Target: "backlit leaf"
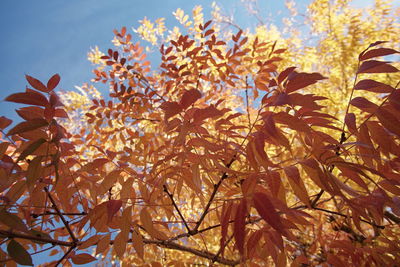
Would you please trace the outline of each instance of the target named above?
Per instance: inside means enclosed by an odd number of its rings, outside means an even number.
[[[188,108],[191,105],[201,98],[201,94],[199,90],[195,89],[190,89],[192,90],[185,91],[185,93],[183,94],[179,104],[184,109]]]
[[[276,211],[275,208],[267,195],[263,193],[259,192],[258,192],[254,194],[253,198],[254,206],[259,214],[269,225],[280,233],[285,235],[286,230],[283,225],[281,219],[279,215]]]
[[[398,72],[399,70],[393,66],[387,63],[390,63],[385,61],[370,60],[368,61],[364,61],[359,68],[357,73],[389,73]]]
[[[107,201],[107,209],[108,221],[110,222],[114,216],[120,209],[122,205],[122,201],[120,200],[111,200]]]
[[[94,261],[96,260],[98,260],[89,254],[85,253],[80,253],[82,254],[75,254],[75,255],[71,257],[71,259],[74,264],[81,265],[89,263]]]
[[[32,259],[30,255],[22,245],[13,239],[8,243],[7,250],[7,251],[9,255],[13,260],[19,264],[27,266],[33,266],[33,264]]]
[[[238,205],[237,208],[234,221],[234,235],[236,243],[236,246],[241,254],[245,253],[244,252],[245,231],[245,223],[247,212],[247,204],[245,199],[242,199]]]
[[[8,131],[10,132],[7,133],[8,137],[10,135],[19,134],[37,129],[48,125],[48,122],[44,119],[43,119],[37,118],[39,119],[34,119],[27,121],[22,122],[18,124]]]
[[[372,58],[376,57],[389,55],[397,53],[399,53],[399,52],[393,49],[387,48],[376,48],[378,49],[373,49],[369,50],[360,56],[360,60],[363,61]]]
[[[60,82],[60,78],[59,74],[56,74],[54,75],[48,80],[47,85],[47,89],[48,91],[52,91],[59,83]]]
[[[35,78],[28,75],[25,75],[26,78],[29,84],[34,88],[40,91],[44,92],[48,92],[48,90],[47,88],[42,82]]]
[[[354,88],[356,90],[362,90],[379,93],[391,93],[394,89],[392,86],[384,84],[385,83],[378,82],[374,80],[366,79],[367,80],[362,80],[358,82]]]
[[[46,97],[44,97],[41,93],[33,91],[27,91],[29,92],[20,93],[16,93],[12,94],[5,98],[5,101],[11,102],[24,104],[41,106],[45,107],[45,106],[49,105],[49,103]]]

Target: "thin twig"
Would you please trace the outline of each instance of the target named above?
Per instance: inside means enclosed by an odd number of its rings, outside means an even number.
[[[172,194],[169,192],[167,187],[164,183],[163,188],[165,193],[166,192],[170,199],[173,205],[178,213],[184,224],[187,229],[188,233],[190,234],[192,232],[187,223],[185,219],[175,201]]]

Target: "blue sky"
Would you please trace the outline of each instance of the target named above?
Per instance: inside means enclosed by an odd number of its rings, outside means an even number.
[[[113,37],[112,30],[126,26],[130,29],[139,25],[138,21],[145,16],[153,20],[160,17],[166,17],[167,26],[175,25],[176,21],[172,13],[179,7],[189,13],[195,5],[203,5],[206,21],[210,18],[210,9],[212,1],[208,0],[201,1],[167,0],[169,1],[151,0],[142,1],[134,0],[84,0],[71,0],[67,1],[57,0],[38,0],[32,1],[0,0],[0,28],[2,59],[0,75],[1,86],[0,91],[0,113],[15,120],[16,116],[14,110],[20,106],[2,101],[5,97],[14,92],[23,91],[26,85],[24,75],[28,74],[45,82],[55,73],[59,73],[61,77],[60,89],[73,90],[74,86],[90,81],[92,67],[87,60],[87,52],[97,45],[104,51],[113,46],[110,41]],[[216,0],[227,13],[233,13],[240,25],[249,26],[254,22],[243,11],[243,6],[239,0]],[[284,10],[283,0],[281,1],[259,1],[263,16],[277,15],[277,10]],[[303,5],[310,1],[302,0]]]

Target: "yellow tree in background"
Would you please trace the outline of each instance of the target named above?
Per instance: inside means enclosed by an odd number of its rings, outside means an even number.
[[[252,0],[246,7],[259,22],[255,29],[243,29],[214,3],[211,20],[206,20],[200,6],[195,7],[190,15],[178,8],[174,14],[180,26],[168,30],[162,18],[153,22],[144,17],[135,33],[148,44],[143,46],[124,28],[114,31],[113,48],[106,51],[93,48],[88,57],[96,66],[92,83],[77,87],[77,92],[54,92],[61,77],[57,73],[45,83],[27,75],[28,88],[23,92],[10,95],[5,100],[27,105],[16,111],[23,121],[4,131],[13,122],[1,116],[2,141],[0,148],[1,205],[0,214],[0,265],[33,265],[32,255],[50,250],[51,266],[79,265],[97,261],[118,261],[123,266],[203,266],[219,265],[268,266],[395,266],[400,260],[400,175],[399,171],[400,101],[398,61],[400,29],[394,8],[386,1],[377,1],[369,10],[352,7],[350,1],[316,0],[310,4],[305,14],[299,14],[293,1],[286,4],[292,16],[284,20],[284,29],[264,23]],[[145,57],[148,52],[160,52],[160,64],[156,69]],[[110,90],[108,94],[100,93],[103,86]]]

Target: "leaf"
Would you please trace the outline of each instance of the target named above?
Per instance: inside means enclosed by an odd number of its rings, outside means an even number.
[[[20,161],[24,159],[29,155],[30,155],[37,150],[40,146],[46,142],[47,141],[43,138],[40,138],[32,143],[26,148],[22,151],[17,160],[18,161]]]
[[[151,231],[153,228],[153,223],[151,217],[146,208],[145,208],[141,210],[140,215],[140,220],[142,224],[142,225],[146,230],[147,231]]]
[[[39,92],[31,91],[27,91],[29,92],[18,93],[12,94],[5,98],[5,101],[17,103],[32,105],[42,106],[44,107],[49,105],[49,103],[46,97],[40,93]]]
[[[194,112],[193,116],[194,118],[194,122],[197,123],[209,118],[220,116],[222,115],[222,112],[219,110],[213,105],[203,109],[198,109]]]
[[[269,225],[280,233],[285,235],[286,234],[286,230],[283,225],[280,217],[276,211],[275,208],[267,195],[263,193],[259,192],[258,192],[254,194],[253,199],[254,205],[256,209],[259,214]]]
[[[28,75],[25,75],[26,78],[29,84],[34,88],[40,91],[44,92],[48,92],[48,90],[47,88],[42,82],[35,78]]]
[[[227,232],[228,232],[229,220],[231,216],[232,206],[232,202],[228,202],[228,204],[227,204],[224,202],[221,215],[221,236],[220,243],[221,253],[222,257],[224,255],[225,243]]]
[[[163,102],[160,107],[164,110],[166,120],[175,115],[181,112],[182,111],[182,107],[176,102]]]
[[[0,222],[5,225],[13,229],[25,232],[28,230],[27,227],[20,217],[12,213],[7,212],[3,207],[0,211]]]
[[[379,48],[375,49],[369,50],[368,51],[360,55],[359,59],[362,61],[372,58],[376,57],[389,55],[397,53],[399,53],[399,52],[393,49],[387,48]]]
[[[74,264],[81,265],[89,263],[97,260],[97,259],[89,254],[85,253],[80,253],[82,254],[75,254],[75,255],[71,257],[71,259]]]
[[[109,234],[105,235],[97,244],[96,250],[96,254],[100,254],[104,252],[110,245],[110,243],[111,235]]]
[[[36,230],[33,229],[29,231],[31,234],[37,237],[49,239],[51,239],[51,236],[49,234]],[[42,244],[47,244],[47,242],[40,241],[36,240],[34,240],[35,243]]]
[[[136,228],[132,233],[132,244],[135,250],[139,256],[139,257],[143,259],[144,257],[144,246],[143,239],[141,235],[137,233]]]
[[[383,83],[368,79],[366,79],[358,82],[354,88],[356,90],[362,90],[379,93],[391,93],[394,89],[392,86],[388,85],[387,85]]]
[[[13,260],[19,264],[27,266],[33,266],[32,258],[28,252],[27,252],[23,246],[13,239],[8,243],[7,250],[7,251],[9,255]]]
[[[38,156],[34,158],[29,164],[26,176],[27,181],[27,185],[30,190],[36,182],[41,176],[43,172],[42,163],[42,156]]]
[[[242,256],[244,254],[244,250],[245,230],[245,221],[247,214],[247,204],[246,199],[243,198],[239,204],[238,204],[235,216],[234,223],[234,235],[236,243],[236,246]]]
[[[305,87],[313,84],[319,81],[320,80],[326,79],[327,78],[318,73],[298,73],[294,71],[287,77],[287,82],[285,86],[286,90],[286,93],[288,93],[301,89]]]
[[[80,246],[79,244],[79,249],[85,249],[94,245],[98,243],[99,241],[103,236],[101,235],[94,235],[90,237],[84,241],[83,242]]]
[[[117,257],[122,258],[125,252],[127,243],[127,239],[126,235],[121,232],[119,233],[118,233],[114,240],[113,247],[115,253]]]
[[[306,187],[305,186],[303,181],[300,177],[300,174],[296,166],[290,166],[284,168],[284,172],[285,172],[288,178],[289,183],[293,190],[295,194],[302,202],[308,206],[310,206],[310,202]]]
[[[122,201],[120,200],[109,200],[107,203],[107,208],[108,222],[110,222],[114,216],[120,209],[122,205]]]
[[[282,83],[288,76],[289,75],[297,68],[295,67],[289,67],[287,68],[279,74],[278,79],[278,83]]]
[[[38,119],[34,119],[27,121],[22,122],[18,124],[8,131],[7,136],[13,135],[15,134],[19,134],[37,129],[48,125],[48,123],[45,119],[37,118]]]
[[[9,126],[12,122],[13,121],[3,116],[1,116],[0,119],[0,130],[2,130]]]
[[[187,91],[183,94],[181,99],[179,105],[184,109],[188,108],[190,105],[194,104],[197,100],[201,98],[202,95],[201,94],[199,90],[196,89],[192,89]]]
[[[363,97],[355,97],[357,98],[353,98],[350,102],[350,104],[362,110],[363,111],[370,113],[374,113],[378,108],[378,106],[370,101]]]
[[[386,129],[400,137],[400,123],[399,121],[394,115],[387,111],[383,109],[379,109],[376,113],[376,117],[377,116],[379,120]]]
[[[59,83],[60,82],[60,78],[59,74],[56,74],[54,75],[48,80],[47,85],[47,92],[49,92],[53,90]]]
[[[399,70],[395,67],[389,64],[386,64],[390,62],[382,61],[370,60],[368,61],[364,61],[359,68],[357,72],[358,73],[389,73],[398,72]]]

